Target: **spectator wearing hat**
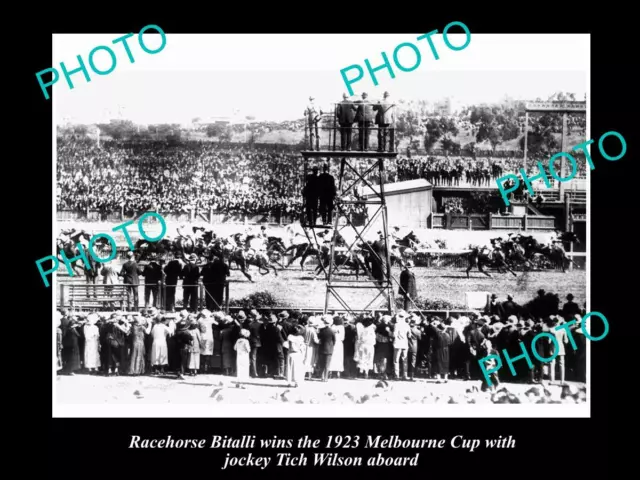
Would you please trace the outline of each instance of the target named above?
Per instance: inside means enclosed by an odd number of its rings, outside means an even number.
[[[206,374],[212,367],[212,361],[214,350],[213,325],[214,321],[209,310],[206,309],[198,314],[198,326],[201,338],[200,361],[202,372]]]
[[[251,348],[249,340],[250,335],[250,331],[242,328],[239,333],[239,337],[234,346],[234,350],[236,353],[236,376],[239,381],[247,381],[250,377],[250,356]]]
[[[84,348],[83,352],[84,368],[88,370],[91,373],[96,372],[101,366],[99,349],[100,351],[100,337],[99,330],[96,324],[98,320],[98,315],[94,313],[88,316],[85,325],[83,326]]]
[[[443,383],[440,380],[442,379],[445,383],[448,382],[448,378],[450,366],[450,354],[451,338],[445,330],[445,325],[438,321],[434,322],[436,334],[434,338],[434,372],[439,383]]]
[[[218,310],[222,310],[224,301],[224,293],[226,281],[230,274],[229,266],[218,256],[214,256],[212,260],[205,265],[202,270],[202,278],[205,290],[205,300],[206,308],[211,311]]]
[[[191,354],[191,343],[193,342],[193,338],[189,330],[190,324],[189,317],[181,320],[177,323],[175,337],[176,335],[176,340],[180,353],[180,367],[178,375],[178,379],[184,379],[184,374],[189,373],[189,369]]]
[[[398,380],[401,379],[408,380],[408,360],[409,338],[411,334],[411,330],[406,321],[408,314],[404,311],[399,311],[396,315],[396,323],[393,332],[393,358],[394,378]],[[401,376],[401,369],[402,371],[402,377]]]
[[[319,167],[313,166],[311,174],[307,176],[304,189],[303,190],[303,195],[305,203],[306,219],[307,225],[314,226],[318,215],[318,205],[320,194],[320,186]]]
[[[353,125],[357,109],[354,104],[349,98],[346,92],[343,96],[343,100],[337,105],[336,112],[337,121],[338,121],[341,140],[341,150],[350,152],[352,143],[352,135]]]
[[[146,353],[145,340],[146,336],[150,334],[152,325],[151,322],[136,315],[133,320],[129,334],[131,346],[131,351],[128,371],[129,375],[137,376],[145,373],[146,361]]]
[[[330,168],[328,163],[323,166],[323,173],[318,178],[319,207],[322,218],[323,225],[327,225],[331,224],[335,198],[337,191],[334,177],[330,173]]]
[[[400,283],[399,294],[403,296],[404,300],[404,310],[408,311],[417,298],[417,292],[415,275],[412,270],[414,266],[413,260],[407,261],[403,270],[400,275]]]
[[[494,292],[491,296],[490,300],[485,308],[485,314],[490,315],[497,315],[501,318],[506,318],[504,315],[504,310],[501,303],[497,300],[497,296]]]
[[[376,372],[379,378],[385,380],[387,380],[393,365],[393,333],[390,315],[383,315],[379,323],[376,328],[376,339],[374,361]]]
[[[125,338],[128,333],[128,326],[121,312],[117,312],[110,320],[107,330],[107,351],[108,375],[114,374],[118,375],[125,372],[126,356],[126,349]]]
[[[344,354],[344,376],[351,379],[357,377],[357,364],[355,360],[355,348],[357,337],[357,328],[354,319],[351,315],[347,315],[346,318],[345,331],[343,344]]]
[[[281,332],[282,336],[284,340],[283,346],[284,366],[284,376],[287,377],[288,353],[288,349],[286,339],[290,333],[293,329],[293,323],[290,318],[289,314],[286,310],[282,310],[277,316],[277,325]]]
[[[188,366],[190,375],[196,376],[200,368],[201,349],[202,339],[199,328],[196,315],[190,313],[188,325],[188,331],[192,338],[189,348],[189,362]]]
[[[368,93],[362,93],[361,97],[362,99],[355,102],[357,104],[357,108],[355,120],[358,124],[358,129],[360,148],[361,151],[366,151],[369,147],[369,142],[372,124],[373,125],[374,118],[373,106],[368,102]]]
[[[304,361],[306,346],[304,338],[305,328],[299,325],[297,325],[287,338],[289,353],[287,371],[287,382],[292,386],[297,387],[301,385],[305,378],[306,370],[304,365]]]
[[[264,356],[264,360],[267,367],[268,375],[272,376],[277,379],[284,379],[284,361],[283,344],[285,340],[281,329],[277,325],[277,319],[275,315],[271,314],[267,323],[263,323],[261,331],[261,350]]]
[[[335,337],[335,341],[330,363],[329,368],[330,375],[335,375],[338,379],[344,371],[344,348],[345,330],[343,318],[339,316],[335,316],[333,319],[333,325],[330,327],[333,332]]]
[[[236,363],[236,352],[234,348],[236,342],[238,338],[239,330],[238,324],[232,318],[232,317],[228,315],[224,317],[224,322],[220,331],[222,359],[222,367],[224,374],[228,376],[234,374]],[[242,315],[246,318],[245,314],[241,311]]]
[[[150,296],[153,295],[152,306],[157,308],[159,305],[158,301],[159,285],[162,279],[162,269],[156,260],[155,254],[151,254],[149,263],[144,267],[142,275],[145,277],[145,309],[149,307]]]
[[[328,381],[330,366],[336,340],[335,334],[331,328],[333,321],[330,315],[325,315],[323,318],[323,323],[318,332],[319,345],[318,348],[318,368],[320,377],[324,382]]]
[[[475,321],[471,321],[464,329],[463,334],[465,338],[466,351],[464,355],[464,364],[465,372],[468,378],[478,378],[480,375],[479,366],[477,360],[482,358],[483,348],[482,346],[486,336],[480,331],[480,324]]]
[[[185,309],[189,309],[193,312],[197,312],[198,302],[198,281],[200,277],[200,268],[196,265],[197,257],[195,254],[191,254],[188,258],[188,262],[184,267],[182,272],[183,284],[183,306]]]
[[[130,251],[126,254],[128,259],[122,266],[119,276],[123,277],[123,283],[128,286],[126,287],[127,295],[127,301],[130,306],[131,302],[131,296],[133,296],[133,305],[135,310],[137,311],[139,307],[138,286],[139,288],[139,275],[142,274],[142,270],[134,260],[134,253]]]
[[[164,374],[165,367],[169,365],[169,352],[167,338],[173,333],[171,328],[168,325],[168,316],[164,315],[161,320],[153,325],[151,331],[152,340],[151,357],[152,375],[156,375],[159,373]],[[175,342],[176,348],[179,348]]]
[[[73,316],[65,329],[62,340],[63,352],[63,359],[64,369],[67,374],[73,376],[75,372],[81,369],[81,361],[79,339],[81,335],[78,330],[80,326],[76,316]]]
[[[521,308],[518,304],[513,301],[513,297],[510,293],[507,297],[507,301],[502,302],[501,306],[503,311],[503,316],[500,317],[503,322],[510,316],[514,315],[518,316],[521,312]]]
[[[175,298],[176,286],[184,268],[182,262],[178,259],[173,259],[164,267],[166,290],[166,309],[170,312],[175,312]]]
[[[393,127],[389,132],[389,127],[395,125],[395,107],[389,99],[390,95],[388,92],[384,92],[382,101],[372,107],[373,111],[377,112],[375,118],[375,122],[378,127],[378,152],[383,152],[387,150],[387,134],[389,134],[389,151],[393,152],[395,147],[394,142],[394,131]]]
[[[422,336],[422,331],[418,325],[419,319],[416,314],[412,314],[409,320],[409,326],[410,328],[408,338],[408,364],[409,380],[414,381],[417,371],[417,359],[419,348],[419,343]]]
[[[316,140],[316,148],[319,149],[318,129],[317,124],[319,116],[317,107],[314,102],[315,98],[312,96],[310,96],[308,105],[304,112],[305,117],[307,118],[307,130],[308,128],[310,150],[314,150],[314,140]]]
[[[562,308],[562,317],[567,321],[575,318],[575,315],[579,315],[581,312],[579,305],[573,301],[574,297],[570,292],[566,297],[567,301]]]
[[[549,340],[550,345],[549,350],[549,357],[554,356],[556,357],[549,362],[550,381],[555,382],[557,370],[560,378],[560,383],[565,384],[565,364],[566,346],[569,342],[566,331],[565,329],[558,329],[554,328],[559,324],[558,316],[556,316],[551,318],[548,324],[550,332],[555,336],[556,342]],[[556,348],[558,349],[556,353]]]
[[[100,271],[100,275],[102,275],[105,294],[106,296],[110,296],[113,289],[112,285],[118,284],[119,282],[118,274],[115,266],[116,264],[114,260],[104,263],[102,268]],[[109,306],[114,307],[116,306],[112,303],[110,303]]]
[[[304,361],[305,373],[312,377],[318,362],[318,345],[319,347],[318,328],[319,322],[317,318],[313,316],[308,319],[307,327],[304,336],[306,349]]]
[[[577,313],[574,318],[576,323],[569,327],[577,347],[575,351],[575,364],[574,368],[575,374],[575,380],[579,382],[586,382],[586,354],[587,342],[581,325],[583,321],[582,316]]]
[[[373,369],[374,365],[376,338],[376,328],[373,317],[365,316],[362,321],[356,324],[356,330],[357,334],[355,348],[355,358],[360,374],[366,379],[369,375],[369,371]]]
[[[257,310],[253,309],[250,313],[251,322],[248,327],[250,334],[249,341],[251,349],[250,356],[250,373],[251,377],[256,378],[264,376],[264,372],[262,369],[258,370],[258,365],[262,365],[261,358],[259,358],[261,344],[260,337],[260,332],[262,325],[261,316]]]

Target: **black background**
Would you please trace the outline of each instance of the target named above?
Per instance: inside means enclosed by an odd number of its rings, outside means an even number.
[[[23,65],[12,68],[14,85],[26,88],[19,114],[25,114],[30,127],[17,129],[28,158],[14,157],[19,170],[14,179],[28,178],[12,205],[32,206],[29,222],[21,228],[25,238],[15,271],[27,274],[26,284],[20,284],[20,291],[27,304],[28,320],[39,326],[21,356],[37,353],[16,405],[28,409],[25,417],[34,428],[22,428],[26,444],[48,449],[51,474],[112,478],[190,476],[232,476],[256,478],[268,475],[341,478],[364,473],[390,475],[468,477],[523,476],[593,475],[607,468],[610,439],[608,433],[609,408],[625,409],[625,402],[612,403],[608,400],[622,387],[610,378],[620,370],[620,350],[612,347],[619,338],[632,279],[623,277],[625,269],[630,269],[631,247],[626,229],[635,224],[631,168],[635,150],[631,127],[632,82],[637,78],[629,69],[631,41],[622,33],[607,29],[619,28],[620,17],[599,7],[593,15],[536,4],[513,5],[506,11],[485,9],[482,16],[470,14],[458,4],[447,4],[447,12],[436,15],[428,4],[412,6],[344,4],[340,7],[304,2],[292,10],[274,4],[258,8],[245,5],[236,12],[212,3],[205,11],[193,6],[186,7],[179,21],[177,11],[159,12],[157,4],[149,4],[143,13],[134,14],[130,6],[95,5],[103,11],[93,16],[82,15],[86,6],[55,5],[64,11],[48,25],[33,25]],[[51,102],[44,99],[34,73],[51,66],[51,33],[92,33],[137,32],[146,25],[157,24],[167,33],[420,33],[442,28],[451,21],[462,21],[475,33],[591,33],[591,139],[611,130],[620,132],[628,142],[627,156],[615,163],[602,159],[594,143],[591,152],[596,167],[591,176],[591,311],[600,311],[610,320],[610,333],[602,342],[592,342],[591,378],[592,418],[588,419],[449,419],[384,419],[385,412],[396,412],[402,405],[382,405],[377,419],[51,419],[50,337],[51,289],[45,289],[34,261],[50,254],[52,231]],[[265,471],[249,468],[220,472],[225,450],[127,450],[130,436],[210,439],[212,435],[254,434],[266,438],[276,433],[283,438],[325,438],[329,435],[398,435],[402,438],[450,438],[456,435],[481,439],[512,435],[516,440],[516,449],[468,451],[463,449],[423,450],[418,467],[340,468],[277,468],[272,465]],[[367,456],[378,452],[345,449],[339,454]],[[292,17],[278,22],[272,15],[287,10]],[[381,453],[410,456],[411,452],[386,450]],[[50,426],[48,440],[43,430],[47,422]]]

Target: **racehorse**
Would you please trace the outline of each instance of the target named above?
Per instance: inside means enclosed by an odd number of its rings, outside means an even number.
[[[523,264],[524,268],[528,270],[532,268],[532,263],[527,257],[525,248],[513,238],[511,238],[511,234],[509,234],[509,239],[501,243],[501,249],[504,253],[508,263],[517,264]]]
[[[293,256],[290,261],[286,264],[284,268],[288,268],[296,259],[301,258],[300,265],[302,270],[304,270],[304,264],[306,260],[309,256],[318,256],[320,252],[318,248],[314,246],[307,241],[289,246],[291,247],[286,248],[284,253],[285,255],[292,251],[294,252]]]
[[[59,237],[56,242],[58,254],[57,256],[60,260],[64,260],[61,254],[62,251],[68,260],[69,260],[80,255],[80,251],[77,245],[79,244],[84,247],[86,256],[91,264],[92,258],[87,250],[88,242],[92,236],[83,230],[74,235],[70,238],[66,239]],[[71,265],[72,270],[78,273],[85,273],[86,267],[82,259],[79,259],[72,262]]]
[[[511,273],[512,275],[517,276],[515,272],[510,268],[506,261],[506,256],[500,247],[493,248],[483,247],[481,248],[476,246],[471,248],[471,252],[467,254],[469,261],[469,265],[466,270],[467,278],[469,278],[469,274],[473,267],[477,266],[480,272],[485,274],[486,276],[491,277],[489,273],[484,270],[484,266],[497,269],[499,273],[504,273],[503,269]]]
[[[334,275],[339,269],[355,270],[356,279],[358,279],[361,265],[366,272],[365,261],[359,257],[359,252],[352,250],[348,252],[346,247],[336,247],[334,250],[334,258],[333,271]],[[330,264],[331,250],[331,245],[325,244],[320,247],[319,258],[320,262],[315,271],[315,275],[318,275],[322,271],[327,272],[327,268]]]
[[[140,238],[134,245],[134,252],[136,252],[136,261],[145,261],[150,254],[154,254],[161,258],[168,254],[173,252],[175,245],[171,240],[165,239],[153,242]]]
[[[568,257],[562,243],[574,242],[579,243],[579,240],[576,234],[572,232],[558,233],[556,237],[550,244],[542,244],[536,240],[533,236],[524,236],[519,234],[514,237],[514,241],[519,244],[524,248],[526,257],[531,260],[535,259],[536,255],[541,255],[549,260],[553,265],[562,269],[563,273],[566,273],[566,267],[572,262],[577,268],[578,266],[572,259]]]
[[[268,256],[265,250],[261,248],[263,244],[263,240],[258,238],[250,238],[246,240],[245,248],[239,247],[235,248],[229,257],[229,265],[233,261],[250,282],[254,282],[247,270],[249,265],[253,265],[257,267],[260,274],[265,275],[269,273],[272,268],[276,277],[277,275],[277,269],[271,264]]]

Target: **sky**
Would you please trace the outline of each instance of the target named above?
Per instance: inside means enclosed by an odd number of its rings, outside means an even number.
[[[339,101],[346,88],[339,70],[355,64],[363,66],[366,58],[374,66],[382,64],[381,52],[386,52],[390,60],[396,45],[408,41],[419,47],[422,59],[419,67],[411,72],[402,72],[394,66],[396,77],[392,79],[386,71],[379,71],[377,87],[368,75],[352,86],[357,94],[366,91],[372,99],[381,98],[383,91],[389,91],[394,99],[439,101],[447,97],[462,105],[498,102],[506,96],[522,100],[545,99],[557,91],[576,93],[577,99],[582,100],[589,87],[589,35],[472,35],[469,46],[460,52],[446,48],[439,34],[433,39],[440,58],[435,61],[426,42],[415,40],[422,33],[385,35],[197,35],[167,34],[165,48],[152,56],[139,47],[137,34],[128,41],[135,63],[130,63],[121,45],[113,45],[117,63],[112,73],[101,77],[90,71],[92,81],[87,83],[81,73],[71,76],[76,88],[69,89],[61,73],[59,82],[53,87],[54,117],[56,123],[96,123],[124,117],[138,123],[189,123],[196,117],[204,119],[218,116],[251,115],[260,120],[284,121],[301,118],[311,94],[320,107],[330,108],[331,103]],[[77,55],[82,55],[88,65],[87,55],[95,46],[108,45],[123,33],[108,35],[54,35],[52,65],[57,69],[63,61],[69,70],[78,66]],[[95,56],[96,66],[107,68],[109,55],[103,51]],[[408,65],[415,61],[410,49],[405,48],[399,60]],[[161,45],[157,35],[147,40],[145,34],[145,41],[151,49]],[[463,34],[449,36],[451,43],[461,45],[465,39]]]

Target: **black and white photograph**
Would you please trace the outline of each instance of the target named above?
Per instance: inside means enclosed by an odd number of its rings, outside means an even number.
[[[445,44],[465,45],[465,32],[452,28],[446,43],[441,33],[432,36],[437,58],[420,34],[166,34],[164,47],[152,56],[141,51],[136,36],[130,40],[134,64],[118,49],[118,69],[86,83],[81,72],[72,74],[72,90],[62,76],[52,89],[54,136],[53,258],[38,267],[53,296],[53,414],[59,417],[224,416],[370,417],[380,415],[400,417],[588,417],[590,405],[590,344],[583,327],[590,310],[589,161],[590,117],[590,35],[471,34],[467,47],[455,51]],[[54,34],[53,66],[64,62],[77,69],[76,56],[123,34]],[[421,50],[419,68],[401,68],[416,63],[415,49],[395,47],[408,41]],[[147,46],[159,50],[161,37],[148,33]],[[106,53],[94,56],[96,63],[110,61]]]

